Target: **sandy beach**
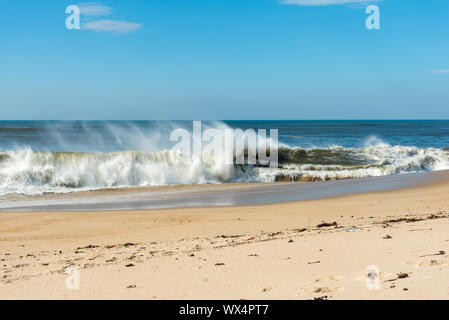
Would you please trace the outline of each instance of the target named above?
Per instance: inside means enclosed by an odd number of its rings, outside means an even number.
[[[449,291],[446,281],[449,275],[449,173],[441,172],[439,180],[429,184],[394,190],[347,195],[323,199],[266,205],[167,209],[163,210],[64,212],[0,212],[0,299],[352,299],[447,299]],[[75,266],[80,270],[80,290],[68,290],[66,286],[66,267]],[[371,290],[366,286],[368,266],[377,266],[380,272],[379,286]]]
[[[76,2],[17,0],[2,3],[0,113],[0,296],[16,315],[25,310],[38,314],[36,307],[21,308],[25,300],[139,300],[146,315],[161,313],[167,318],[225,318],[229,316],[279,318],[284,311],[300,317],[305,313],[302,305],[317,306],[312,315],[324,317],[323,310],[336,315],[361,314],[345,303],[341,312],[313,300],[449,300],[449,24],[449,1],[314,0],[192,1],[133,1],[91,0]],[[101,316],[122,311],[128,319],[137,308],[122,307],[114,301],[114,307],[100,306]],[[80,310],[81,317],[92,316],[83,306],[66,310]],[[391,314],[383,308],[378,308],[384,317]]]

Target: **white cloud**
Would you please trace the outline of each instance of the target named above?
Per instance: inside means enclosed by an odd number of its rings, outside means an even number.
[[[120,34],[126,34],[130,33],[135,32],[141,28],[143,24],[124,21],[114,20],[99,20],[95,21],[92,21],[81,24],[81,29],[88,30],[92,30],[96,32],[108,32]]]
[[[449,73],[449,69],[439,69],[435,70],[431,70],[428,72],[435,73]]]
[[[138,23],[131,22],[111,19],[95,20],[88,19],[81,24],[81,29],[87,30],[91,30],[97,32],[108,32],[120,34],[126,34],[134,32],[138,30],[142,27],[142,24]],[[113,8],[105,6],[98,2],[87,2],[78,4],[80,11],[81,16],[94,17],[104,16],[108,16],[112,14]]]
[[[113,9],[110,7],[99,4],[101,3],[95,2],[90,2],[86,3],[82,3],[78,4],[78,6],[80,10],[81,15],[88,16],[104,16],[111,15]]]
[[[371,3],[380,1],[382,0],[370,0],[372,1],[366,0],[281,0],[279,1],[283,4],[291,5],[306,6],[322,6],[337,5],[354,4]]]

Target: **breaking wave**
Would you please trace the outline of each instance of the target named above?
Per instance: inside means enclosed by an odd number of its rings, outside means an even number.
[[[228,164],[219,157],[212,157],[201,163],[181,164],[179,151],[167,150],[148,152],[125,151],[108,153],[37,152],[27,148],[11,151],[0,151],[0,194],[15,193],[25,194],[60,193],[98,189],[140,186],[155,186],[179,184],[198,184],[236,182],[319,181],[389,175],[409,172],[442,170],[449,169],[449,149],[421,148],[405,146],[394,146],[378,141],[368,141],[367,145],[361,148],[348,148],[338,147],[307,149],[284,146],[279,148],[279,168],[270,168],[259,165],[236,165]]]

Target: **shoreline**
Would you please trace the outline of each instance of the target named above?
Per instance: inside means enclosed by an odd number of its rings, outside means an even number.
[[[431,183],[436,183],[446,175],[449,171],[434,171],[373,177],[314,182],[238,183],[194,185],[183,185],[106,189],[63,194],[46,194],[38,196],[12,195],[4,197],[0,202],[0,211],[29,212],[52,211],[78,211],[82,212],[95,211],[109,211],[146,210],[184,208],[221,207],[265,205],[331,198],[345,195],[392,190],[415,187]]]
[[[449,204],[447,196],[449,192],[449,178],[447,173],[440,173],[442,179],[429,184],[394,190],[347,195],[331,198],[278,204],[253,206],[124,211],[64,212],[0,212],[0,258],[2,262],[0,281],[0,299],[298,299],[447,299],[447,287],[441,279],[449,277]],[[379,265],[382,287],[378,290],[367,290],[365,268],[370,265]],[[81,290],[67,290],[65,268],[72,265],[80,269]],[[398,273],[408,273],[408,278],[394,280]],[[330,226],[317,227],[325,222]]]

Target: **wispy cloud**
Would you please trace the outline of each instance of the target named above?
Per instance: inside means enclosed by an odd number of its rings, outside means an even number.
[[[82,3],[78,4],[79,10],[80,8],[80,13],[85,16],[104,16],[111,15],[113,9],[110,7],[99,4],[101,3],[95,2],[92,2],[88,3]]]
[[[449,73],[449,69],[438,69],[436,70],[429,70],[430,73]]]
[[[92,30],[96,32],[108,32],[120,34],[125,34],[132,33],[138,30],[142,27],[142,24],[138,23],[124,21],[116,20],[97,20],[95,21],[87,22],[82,24],[81,29],[88,30]]]
[[[308,6],[321,6],[338,5],[359,4],[367,4],[377,2],[382,0],[370,0],[372,1],[366,0],[281,0],[279,1],[283,4],[289,5]]]
[[[119,34],[127,34],[135,32],[144,26],[140,23],[118,20],[111,19],[107,19],[95,20],[89,19],[81,23],[81,29],[86,30],[91,30],[97,32],[107,32]],[[105,6],[98,2],[87,2],[78,4],[80,11],[81,17],[86,16],[90,18],[94,17],[107,16],[112,15],[113,11],[112,7]]]

